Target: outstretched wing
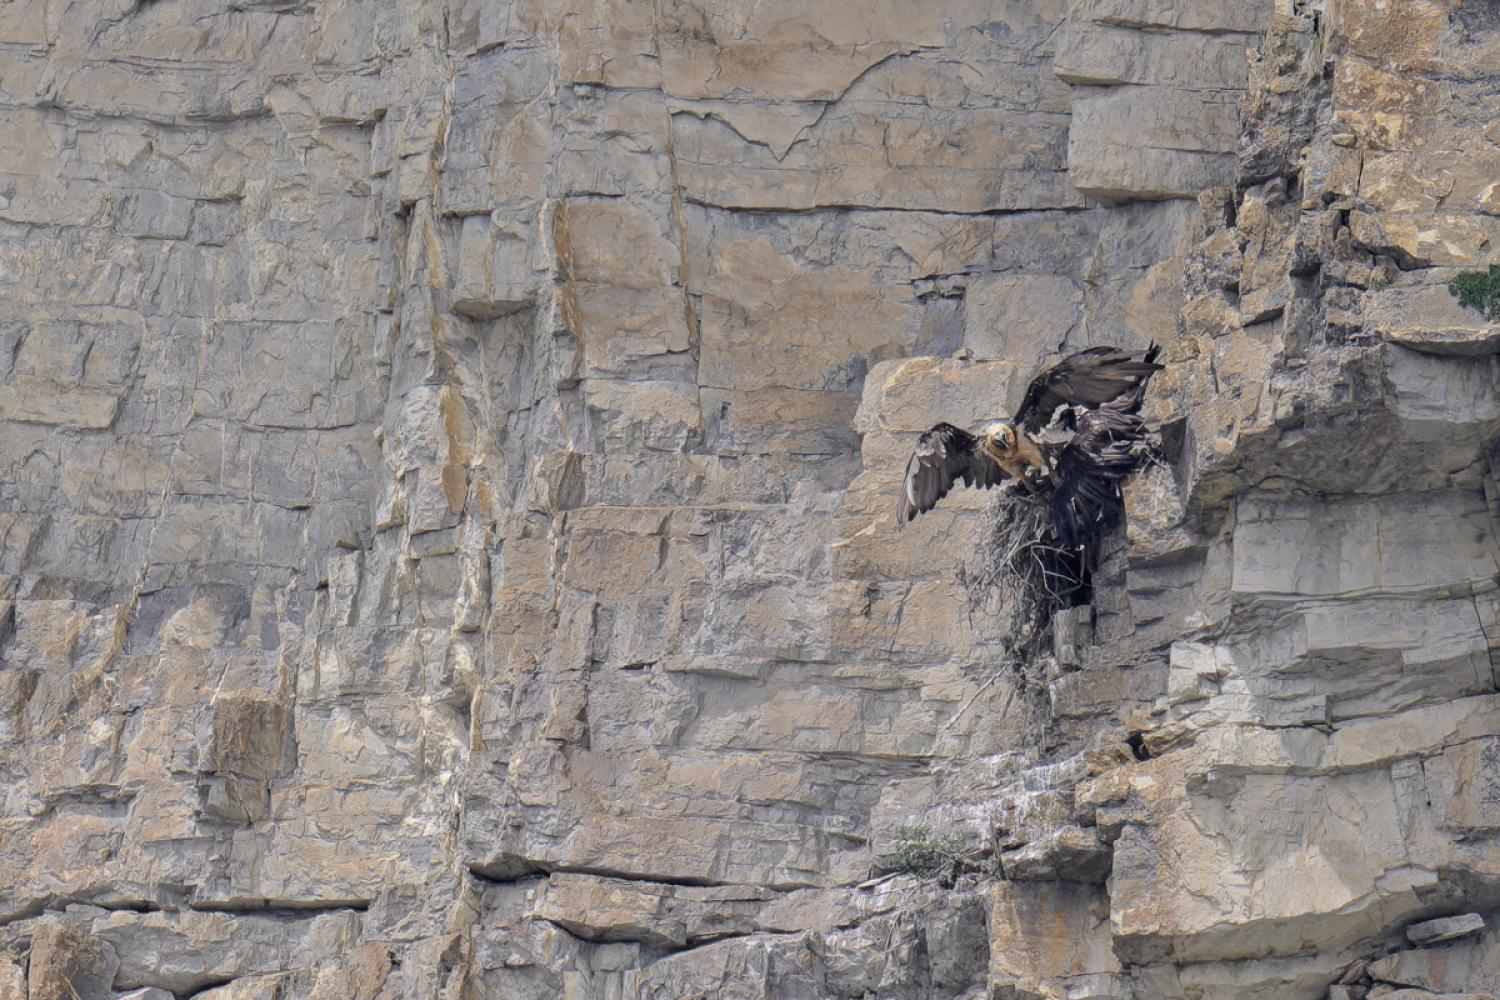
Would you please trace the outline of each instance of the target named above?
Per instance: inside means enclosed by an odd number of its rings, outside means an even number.
[[[1095,347],[1071,355],[1033,380],[1016,412],[1015,422],[1034,434],[1047,425],[1058,407],[1064,405],[1095,407],[1114,399],[1146,382],[1152,374],[1164,367],[1154,362],[1160,350],[1154,345],[1141,357],[1113,347]]]
[[[953,487],[955,482],[961,481],[968,486],[990,489],[1007,477],[1002,469],[979,448],[977,438],[950,424],[940,423],[922,435],[908,463],[897,510],[897,524],[902,527],[915,516],[931,510]]]
[[[1076,431],[1071,441],[1059,452],[1053,473],[1054,489],[1052,496],[1053,518],[1060,544],[1067,549],[1085,548],[1090,561],[1096,554],[1092,541],[1118,524],[1123,514],[1122,484],[1142,463],[1149,450],[1144,423],[1138,415],[1144,391],[1144,381],[1131,392],[1078,415]]]

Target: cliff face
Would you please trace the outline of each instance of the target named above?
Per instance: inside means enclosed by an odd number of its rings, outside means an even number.
[[[1449,279],[1490,262],[1500,241],[1500,8],[1479,0],[877,0],[857,5],[790,0],[0,0],[0,858],[0,997],[400,998],[1354,998],[1376,982],[1452,994],[1500,988],[1500,928],[1412,951],[1412,922],[1500,909],[1500,360],[1500,328],[1449,296]],[[1148,401],[1170,458],[1131,486],[1128,535],[1103,569],[1095,613],[1060,620],[1056,657],[1015,670],[996,617],[971,608],[958,574],[983,535],[986,495],[961,495],[897,534],[892,498],[916,430],[1004,413],[1037,365],[1063,348],[1157,341],[1169,362]],[[914,841],[968,857],[936,879],[880,874]]]

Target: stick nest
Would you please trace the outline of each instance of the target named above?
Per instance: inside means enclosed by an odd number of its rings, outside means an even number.
[[[1086,582],[1077,554],[1061,549],[1056,542],[1049,497],[1003,488],[987,511],[979,542],[969,563],[959,570],[959,581],[968,594],[970,614],[982,613],[997,620],[1006,638],[1006,658],[1014,670],[1025,676],[1029,667],[1052,652],[1052,616],[1058,611],[1073,606]]]

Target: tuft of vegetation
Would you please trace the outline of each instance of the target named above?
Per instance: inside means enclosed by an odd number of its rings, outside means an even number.
[[[1449,285],[1450,293],[1459,299],[1462,306],[1478,311],[1492,321],[1500,322],[1500,264],[1494,264],[1486,271],[1466,272],[1457,276]]]
[[[882,858],[882,867],[887,871],[911,874],[924,878],[935,878],[950,886],[960,872],[970,870],[984,872],[988,870],[986,866],[976,860],[977,850],[971,838],[936,833],[928,825],[903,826],[894,832],[895,848],[892,853]]]

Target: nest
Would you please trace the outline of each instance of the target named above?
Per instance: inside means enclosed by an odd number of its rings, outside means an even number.
[[[986,514],[986,522],[970,563],[959,570],[959,581],[968,594],[970,614],[982,613],[998,621],[1005,638],[1007,659],[1016,671],[1024,675],[1027,668],[1052,652],[1052,618],[1057,611],[1076,605],[1087,592],[1087,576],[1078,553],[1061,548],[1056,540],[1049,497],[1044,494],[1027,494],[1014,489],[1001,489]]]

